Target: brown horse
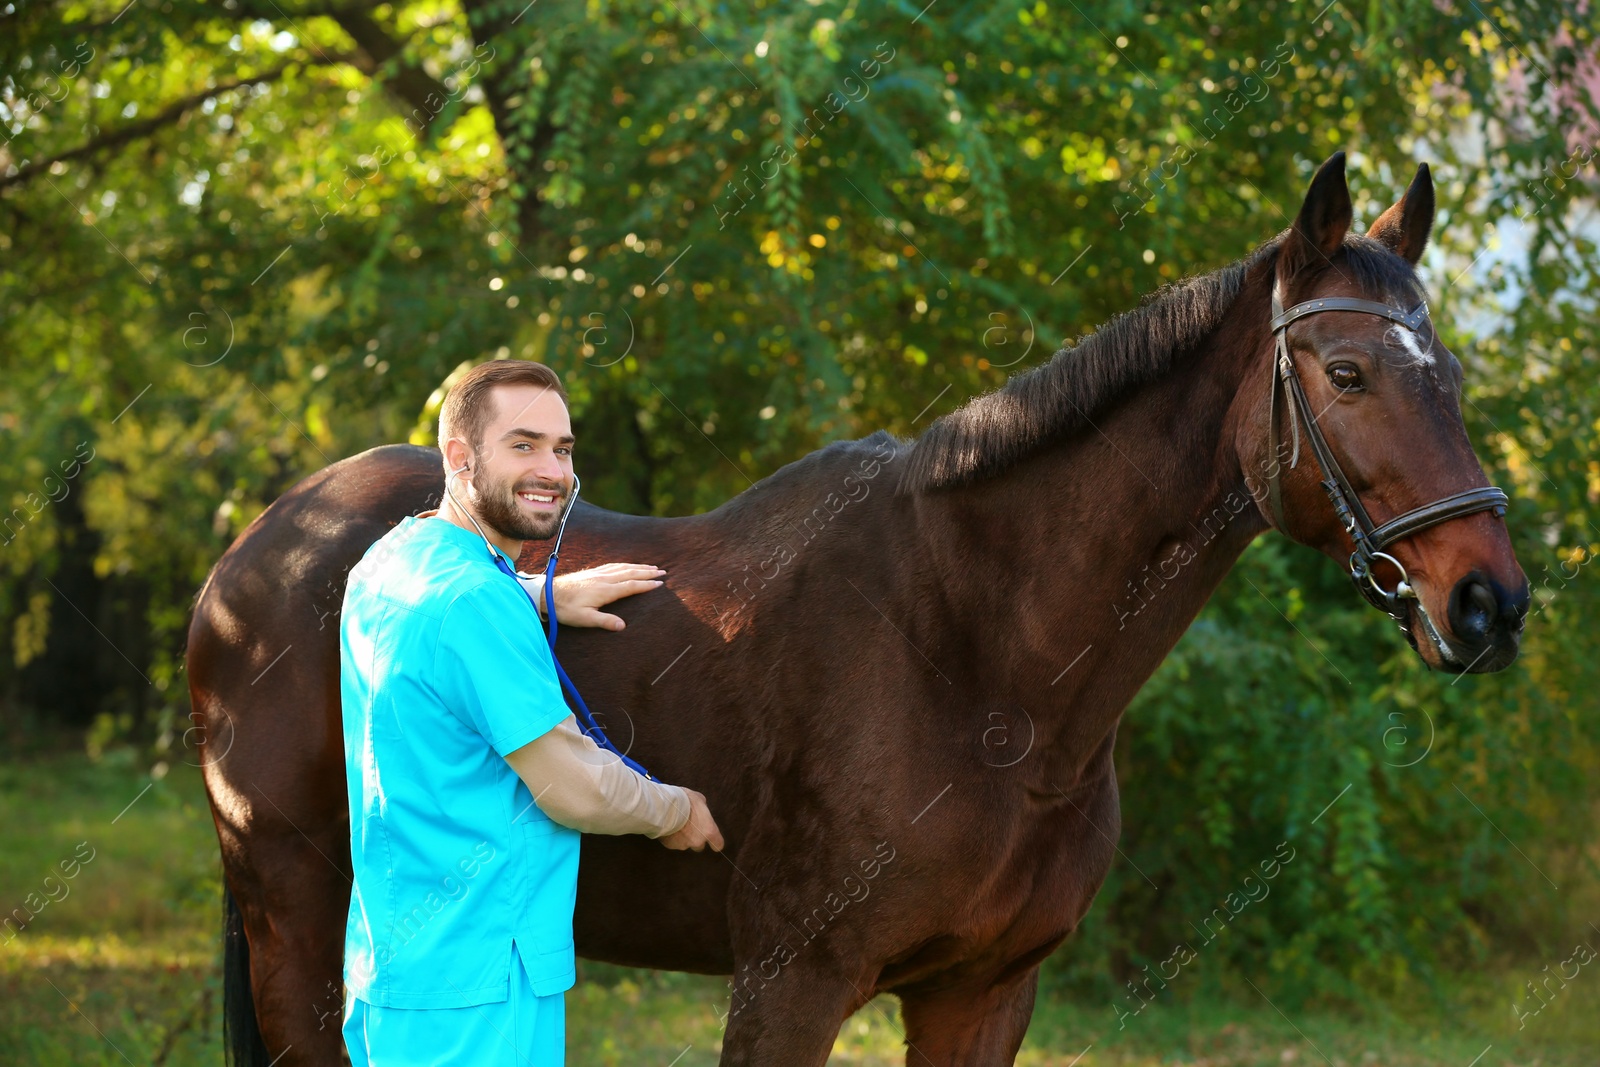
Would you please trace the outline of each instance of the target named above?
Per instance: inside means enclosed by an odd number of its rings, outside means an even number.
[[[580,954],[615,963],[734,976],[721,1060],[729,1064],[823,1064],[843,1019],[883,990],[901,998],[909,1064],[1010,1064],[1029,1024],[1040,962],[1078,925],[1111,864],[1120,821],[1112,748],[1120,716],[1248,543],[1271,525],[1344,563],[1358,545],[1318,480],[1328,477],[1308,438],[1318,429],[1363,513],[1378,524],[1446,497],[1456,507],[1385,545],[1370,577],[1427,663],[1446,671],[1501,669],[1515,658],[1529,593],[1499,513],[1458,495],[1487,486],[1459,416],[1460,365],[1420,318],[1390,321],[1423,299],[1414,269],[1432,225],[1433,191],[1427,167],[1365,236],[1353,234],[1342,153],[1319,170],[1294,225],[1241,262],[1163,291],[1068,350],[902,442],[884,433],[831,445],[784,468],[709,514],[669,519],[626,516],[579,504],[567,535],[567,566],[643,557],[668,569],[665,588],[618,604],[625,632],[565,631],[562,659],[615,738],[663,779],[703,790],[729,842],[726,855],[673,853],[643,838],[585,837],[575,925]],[[228,887],[227,993],[231,1048],[245,1063],[339,1063],[339,975],[350,876],[335,625],[346,570],[401,517],[434,506],[443,483],[437,451],[398,445],[375,449],[313,474],[268,508],[223,556],[199,597],[189,637],[189,676]],[[1290,410],[1271,327],[1275,294],[1287,306],[1343,296],[1387,305],[1396,315],[1329,308],[1284,327],[1284,353],[1307,408]],[[991,713],[1024,707],[1033,727],[1025,755],[1000,756]]]

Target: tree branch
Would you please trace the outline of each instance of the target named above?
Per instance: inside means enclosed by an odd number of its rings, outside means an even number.
[[[519,235],[523,243],[530,244],[543,237],[544,231],[540,199],[536,190],[539,183],[539,167],[554,139],[556,131],[547,108],[528,141],[532,157],[519,168],[508,162],[518,173],[525,191],[516,204]],[[479,81],[502,143],[509,148],[513,142],[514,111],[509,102],[526,91],[526,76],[519,62],[507,62],[488,69]],[[503,34],[507,35],[521,15],[514,16],[490,0],[460,0],[473,40],[480,45],[487,44]]]
[[[68,162],[117,148],[150,135],[162,128],[176,123],[207,100],[244,87],[277,82],[293,67],[311,64],[349,62],[349,56],[339,56],[317,61],[297,60],[250,77],[219,84],[176,101],[148,118],[120,126],[73,148],[49,157],[28,163],[9,175],[0,175],[0,189],[25,182],[56,164]]]
[[[298,31],[298,19],[321,18],[331,19],[354,41],[361,53],[351,64],[376,81],[385,64],[394,63],[393,75],[380,82],[396,101],[414,115],[420,112],[426,119],[422,124],[422,134],[426,134],[440,108],[439,102],[450,98],[452,92],[420,66],[403,59],[405,42],[394,37],[371,14],[378,4],[321,4],[288,12],[275,2],[258,3],[253,0],[238,0],[233,10],[247,18],[279,23],[286,19]]]
[[[366,9],[342,8],[325,12],[352,38],[367,58],[367,64],[356,64],[363,72],[376,79],[381,66],[394,61],[395,73],[381,82],[385,88],[403,104],[410,106],[412,115],[423,115],[421,136],[425,137],[440,109],[440,102],[451,98],[451,90],[430,75],[420,66],[400,59],[405,44],[391,37]]]

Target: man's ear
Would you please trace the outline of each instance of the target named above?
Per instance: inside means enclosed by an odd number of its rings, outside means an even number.
[[[444,461],[445,471],[447,478],[455,476],[455,472],[465,464],[470,463],[471,459],[470,452],[464,441],[459,438],[451,437],[442,442],[440,446]],[[467,470],[464,474],[471,474]]]
[[[1339,150],[1321,166],[1312,180],[1299,213],[1285,242],[1280,262],[1282,266],[1280,274],[1286,278],[1303,266],[1326,262],[1340,248],[1352,222],[1353,211],[1345,175],[1345,153]]]
[[[1419,261],[1430,234],[1435,212],[1435,198],[1429,165],[1422,162],[1403,197],[1379,217],[1368,230],[1368,235],[1384,244],[1414,265]]]

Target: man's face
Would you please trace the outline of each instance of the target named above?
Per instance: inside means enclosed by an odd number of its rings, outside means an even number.
[[[574,441],[566,405],[554,390],[531,385],[502,385],[490,391],[496,412],[487,424],[471,474],[471,501],[481,521],[495,529],[501,536],[515,540],[542,540],[554,537],[572,482],[572,454]]]

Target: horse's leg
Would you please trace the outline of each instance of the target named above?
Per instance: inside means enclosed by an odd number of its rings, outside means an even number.
[[[761,962],[773,959],[772,956],[736,955],[738,966],[731,995],[720,1064],[724,1067],[755,1065],[762,1067],[823,1067],[845,1019],[866,1002],[866,983],[871,980],[863,974],[845,974],[834,962],[822,959],[797,960],[778,970],[773,981],[761,980]]]
[[[349,864],[348,824],[340,819],[330,826],[293,828],[285,819],[262,819],[251,831],[248,849],[224,847],[226,877],[248,939],[251,995],[262,1040],[275,1067],[336,1067],[346,1060],[341,1032],[343,938],[350,888],[349,876],[338,864]]]
[[[850,952],[847,940],[832,936],[812,941],[783,917],[784,909],[773,899],[787,894],[765,895],[741,873],[730,886],[728,910],[735,965],[720,1063],[726,1067],[753,1065],[767,1067],[823,1067],[844,1020],[871,998],[879,966],[860,961],[860,954]],[[751,865],[757,878],[779,884],[777,876],[760,874],[760,862]]]
[[[338,707],[297,675],[287,679],[267,708],[241,695],[232,701],[232,726],[210,733],[223,744],[206,764],[206,777],[231,903],[245,936],[225,943],[225,1011],[233,1053],[244,1067],[336,1067],[344,1061],[342,964],[344,933],[351,889],[349,825],[342,764],[328,738]],[[309,669],[297,660],[279,665],[287,672]],[[313,694],[301,700],[287,699],[296,694]]]
[[[269,1060],[278,1067],[337,1067],[346,1060],[342,1036],[342,948],[350,883],[336,864],[349,862],[348,824],[341,822],[302,833],[285,825],[252,831],[248,850],[225,848],[227,880],[249,943],[250,982],[256,1018]]]
[[[1037,964],[1007,982],[990,986],[960,986],[932,991],[922,990],[900,994],[907,1042],[906,1067],[995,1067],[1012,1064],[1027,1030],[1033,1010],[1038,978]]]

